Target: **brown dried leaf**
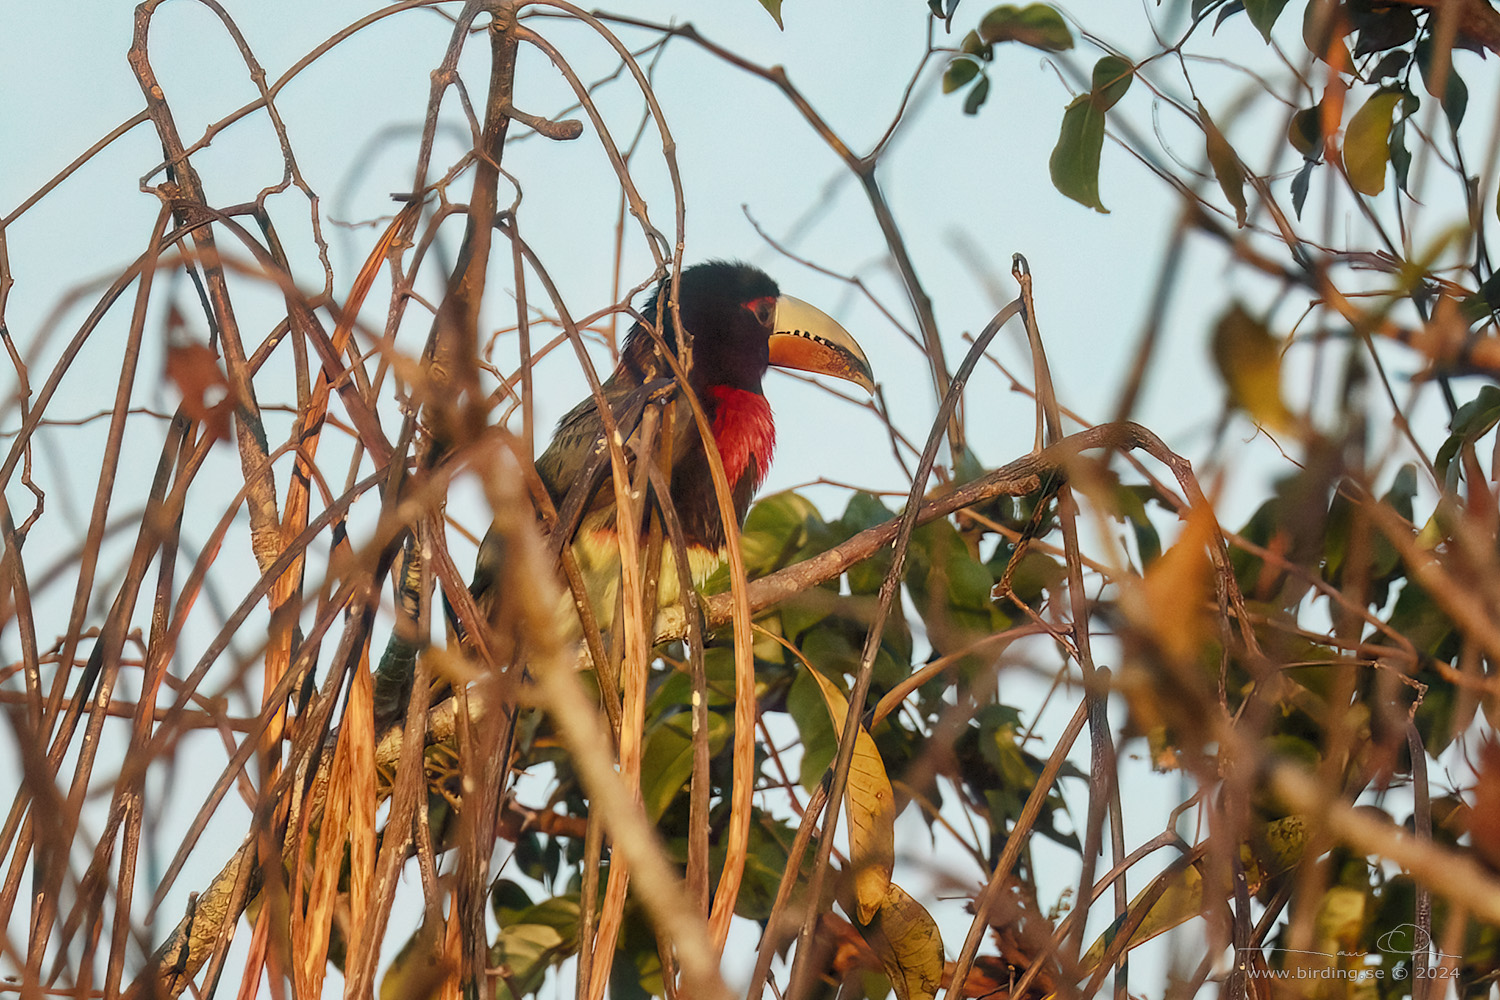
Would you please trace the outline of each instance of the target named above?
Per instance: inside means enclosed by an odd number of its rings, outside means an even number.
[[[235,402],[228,382],[219,366],[217,356],[208,346],[198,343],[169,343],[166,354],[166,377],[177,386],[182,398],[182,409],[188,417],[202,424],[213,440],[228,437],[230,416]]]

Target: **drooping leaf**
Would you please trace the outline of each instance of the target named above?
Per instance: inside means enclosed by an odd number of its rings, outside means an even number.
[[[857,733],[845,795],[851,863],[854,873],[857,917],[861,924],[868,924],[887,900],[895,854],[894,795],[880,753],[862,725]],[[819,686],[836,734],[841,738],[849,704],[837,687],[815,670],[810,673]]]
[[[1192,0],[1190,10],[1192,18],[1196,21],[1223,0]],[[1224,5],[1224,9],[1232,9],[1243,10],[1242,0],[1233,0]]]
[[[1452,128],[1456,131],[1459,127],[1464,117],[1468,101],[1468,88],[1460,75],[1455,71],[1450,71],[1442,103]]]
[[[1390,162],[1399,186],[1403,191],[1407,191],[1412,156],[1406,146],[1405,137],[1406,118],[1399,118],[1392,126],[1388,140],[1388,147]]]
[[[1104,136],[1105,116],[1086,94],[1073,101],[1065,111],[1059,139],[1049,159],[1049,168],[1052,181],[1058,191],[1081,204],[1107,214],[1099,193],[1099,168]]]
[[[990,86],[990,80],[988,76],[981,76],[971,89],[965,100],[963,108],[964,113],[968,115],[975,115],[988,97]]]
[[[1294,210],[1299,220],[1309,191],[1311,174],[1318,164],[1315,160],[1306,160],[1291,183],[1291,191]]]
[[[1253,420],[1274,430],[1289,428],[1293,417],[1282,400],[1280,392],[1280,373],[1282,342],[1273,336],[1265,325],[1237,304],[1219,320],[1214,333],[1213,348],[1215,362],[1229,392],[1231,403],[1246,412]]]
[[[220,366],[217,354],[207,345],[194,342],[169,342],[166,353],[166,377],[180,390],[183,413],[193,420],[202,422],[208,434],[215,440],[226,438],[230,432],[230,421],[236,402],[233,392]]]
[[[899,1000],[933,1000],[941,984],[944,961],[940,931],[930,913],[896,884],[889,883],[883,902],[862,934],[878,956]]]
[[[1006,4],[992,9],[982,20],[978,28],[979,35],[986,43],[1013,41],[1045,51],[1064,51],[1073,47],[1074,39],[1064,19],[1055,9],[1046,4],[1034,3],[1021,8]]]
[[[784,30],[784,25],[782,19],[781,11],[783,0],[760,0],[761,5],[774,19],[779,29]]]
[[[1214,35],[1227,19],[1238,13],[1244,12],[1244,5],[1243,0],[1233,0],[1221,9],[1218,16],[1215,21],[1213,31]],[[1195,12],[1195,19],[1198,15]]]
[[[1088,207],[1107,214],[1099,195],[1099,168],[1104,136],[1106,112],[1120,100],[1128,89],[1133,78],[1133,64],[1114,56],[1106,56],[1098,61],[1093,69],[1091,92],[1076,99],[1065,110],[1060,136],[1049,161],[1051,177],[1058,191]]]
[[[1383,192],[1390,149],[1389,141],[1394,112],[1402,97],[1400,91],[1384,90],[1371,96],[1353,116],[1345,132],[1344,147],[1344,162],[1352,186],[1362,194],[1373,196]]]
[[[1416,60],[1427,92],[1440,100],[1452,128],[1456,131],[1462,122],[1468,101],[1468,88],[1449,59],[1442,59],[1443,72],[1439,72],[1435,46],[1431,36],[1420,39],[1415,48]],[[1443,93],[1438,93],[1437,86],[1439,82],[1436,78],[1442,75]]]
[[[1270,34],[1275,23],[1287,3],[1287,0],[1244,0],[1244,7],[1252,23],[1266,41],[1270,41]]]
[[[1206,154],[1221,189],[1235,210],[1237,226],[1244,227],[1247,216],[1247,204],[1244,193],[1245,171],[1233,148],[1213,121],[1207,110],[1200,100],[1198,108],[1206,139]]]
[[[1495,272],[1483,281],[1474,294],[1466,297],[1459,305],[1459,310],[1463,318],[1470,324],[1477,323],[1500,310],[1500,272]]]
[[[1227,879],[1220,884],[1205,879],[1205,860],[1199,859],[1170,868],[1133,899],[1126,915],[1119,919],[1094,942],[1080,960],[1080,968],[1085,971],[1095,969],[1129,917],[1155,897],[1133,933],[1124,951],[1128,951],[1203,914],[1209,909],[1224,906],[1233,890]],[[1252,894],[1258,892],[1267,879],[1290,870],[1302,860],[1310,835],[1310,829],[1305,816],[1293,815],[1273,820],[1256,822],[1248,843],[1239,846],[1240,861]],[[1160,894],[1155,894],[1158,883],[1162,886]]]
[[[1336,885],[1328,888],[1319,903],[1314,922],[1316,939],[1321,946],[1331,948],[1330,954],[1355,955],[1360,953],[1358,948],[1368,917],[1368,893],[1360,889],[1345,885]]]

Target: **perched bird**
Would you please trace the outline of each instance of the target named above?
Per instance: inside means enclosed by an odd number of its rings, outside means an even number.
[[[732,493],[736,519],[742,525],[754,494],[768,471],[776,440],[772,411],[761,386],[769,365],[831,375],[873,390],[872,369],[857,343],[837,322],[808,303],[780,294],[777,284],[761,270],[739,262],[713,261],[686,268],[680,276],[680,318],[692,336],[691,364],[686,378],[705,411]],[[608,624],[614,612],[619,563],[615,498],[598,404],[591,394],[566,414],[535,467],[556,508],[581,512],[572,544],[589,591],[589,600],[602,626]],[[700,585],[723,558],[726,538],[704,444],[690,410],[679,406],[673,431],[670,500],[684,534],[693,581]],[[625,338],[619,363],[602,388],[623,440],[631,438],[647,399],[676,388],[660,347],[677,352],[677,336],[670,310],[663,315],[661,343],[650,330],[671,286],[664,281],[643,308],[644,323],[636,322]],[[499,539],[492,530],[481,545],[471,590],[481,608],[492,603],[491,596],[501,557]],[[667,546],[658,575],[658,603],[666,607],[680,597],[675,559]]]

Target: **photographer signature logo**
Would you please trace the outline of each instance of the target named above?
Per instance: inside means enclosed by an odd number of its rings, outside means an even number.
[[[1428,932],[1423,928],[1414,924],[1402,924],[1383,933],[1376,941],[1376,949],[1381,952],[1391,954],[1431,955],[1437,958],[1458,958],[1439,951],[1434,945]]]
[[[1435,947],[1428,932],[1416,924],[1402,924],[1387,931],[1378,938],[1372,951],[1329,951],[1297,949],[1275,949],[1281,956],[1314,956],[1320,961],[1275,969],[1258,962],[1241,962],[1241,967],[1253,978],[1296,979],[1322,979],[1343,978],[1363,980],[1370,979],[1452,979],[1458,976],[1457,962],[1444,962],[1460,957],[1446,954]],[[1329,958],[1355,960],[1353,967],[1332,967],[1325,962]],[[1389,969],[1375,961],[1382,957],[1410,956],[1410,960],[1399,957]]]

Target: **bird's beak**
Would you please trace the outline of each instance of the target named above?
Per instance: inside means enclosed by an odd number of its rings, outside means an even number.
[[[819,309],[799,299],[783,295],[778,297],[773,330],[769,342],[771,364],[841,378],[857,384],[873,394],[874,384],[870,364],[854,338],[838,323]]]

